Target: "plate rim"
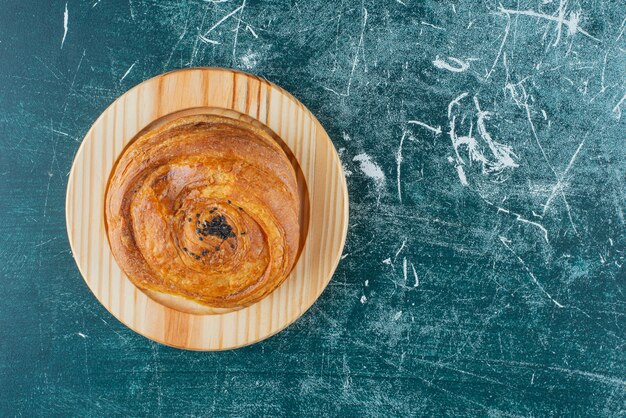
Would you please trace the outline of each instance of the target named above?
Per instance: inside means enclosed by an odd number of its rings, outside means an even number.
[[[314,114],[301,102],[297,98],[280,86],[262,77],[236,69],[207,66],[199,66],[176,69],[155,75],[139,83],[128,89],[109,104],[94,121],[86,132],[73,158],[66,188],[65,209],[66,231],[73,259],[85,283],[96,300],[116,319],[131,330],[145,338],[167,346],[190,351],[226,351],[249,346],[265,340],[279,333],[299,319],[310,309],[324,292],[333,276],[340,262],[347,236],[349,221],[349,197],[346,178],[337,150],[325,129]],[[169,341],[154,335],[147,335],[134,324],[129,323],[114,313],[111,306],[103,301],[92,287],[77,257],[76,246],[72,237],[72,226],[70,216],[70,210],[71,200],[70,187],[75,180],[77,161],[84,156],[83,149],[97,126],[101,123],[103,118],[112,111],[119,102],[123,101],[126,96],[135,91],[139,91],[141,87],[160,78],[165,78],[176,73],[188,73],[199,72],[204,73],[219,72],[228,73],[254,79],[274,89],[297,105],[301,107],[323,135],[317,135],[314,142],[322,139],[331,150],[336,158],[336,165],[339,175],[339,182],[342,190],[338,193],[343,199],[343,211],[336,216],[342,223],[340,244],[331,262],[329,271],[322,281],[322,285],[315,297],[302,299],[300,312],[274,328],[270,328],[268,333],[259,334],[258,338],[249,338],[244,342],[212,348],[202,347],[191,347]],[[176,311],[195,318],[205,316]],[[126,144],[122,150],[112,157],[114,162],[118,159]],[[242,309],[250,309],[266,298]],[[308,242],[313,231],[309,223]],[[266,297],[275,292],[287,282],[287,279],[282,284]],[[104,239],[108,248],[108,236],[105,232]],[[127,279],[139,292],[144,292]],[[264,125],[268,125],[253,116],[249,115]],[[174,111],[181,111],[192,107],[186,107]],[[158,304],[147,295],[147,298]],[[219,317],[225,314],[214,314]],[[118,263],[113,256],[113,262]],[[89,236],[89,227],[86,234]],[[276,132],[278,136],[283,137]]]

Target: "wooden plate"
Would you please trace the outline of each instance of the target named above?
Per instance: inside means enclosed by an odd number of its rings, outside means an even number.
[[[175,347],[196,350],[224,350],[252,344],[277,333],[301,316],[317,299],[328,283],[339,261],[345,241],[348,222],[348,194],[341,163],[330,138],[315,117],[299,101],[279,87],[255,76],[231,70],[215,68],[195,68],[179,70],[154,77],[129,90],[106,109],[87,133],[76,155],[69,177],[66,201],[66,217],[69,240],[73,255],[85,281],[98,300],[118,319],[133,330],[153,340]],[[284,142],[298,162],[305,182],[309,201],[308,229],[298,261],[286,281],[275,291],[259,302],[241,310],[221,314],[199,315],[180,311],[163,305],[149,297],[134,285],[121,271],[111,253],[104,225],[104,198],[107,182],[114,163],[128,142],[147,126],[172,115],[198,111],[222,109],[250,116],[272,129]]]

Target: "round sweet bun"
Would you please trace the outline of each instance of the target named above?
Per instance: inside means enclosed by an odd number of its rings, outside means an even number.
[[[247,117],[223,112],[181,115],[169,121],[145,129],[124,150],[113,168],[105,196],[105,216],[107,233],[112,252],[118,264],[132,282],[154,300],[173,309],[195,314],[214,314],[237,310],[257,302],[277,288],[286,278],[295,264],[300,240],[300,203],[295,169],[269,128]]]

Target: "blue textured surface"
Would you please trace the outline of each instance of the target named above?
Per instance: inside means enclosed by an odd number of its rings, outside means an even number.
[[[75,415],[331,415],[622,416],[626,413],[625,296],[625,218],[626,7],[622,1],[472,1],[262,2],[217,1],[95,0],[88,2],[3,1],[0,19],[0,270],[0,416]],[[94,120],[115,98],[134,85],[166,70],[199,65],[234,67],[263,76],[289,90],[314,112],[328,131],[344,163],[350,195],[350,225],[344,257],[330,285],[312,309],[286,331],[252,347],[224,353],[186,352],[158,345],[130,331],[108,314],[87,289],[72,259],[65,231],[64,204],[67,175],[80,141]]]

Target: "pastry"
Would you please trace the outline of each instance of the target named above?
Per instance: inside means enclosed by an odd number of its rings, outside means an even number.
[[[240,309],[260,300],[279,286],[288,275],[296,261],[300,237],[300,200],[294,167],[270,130],[259,123],[243,117],[233,118],[216,114],[197,114],[177,118],[158,127],[141,132],[126,148],[114,166],[107,188],[104,207],[107,233],[112,252],[121,269],[136,286],[155,299],[173,308],[194,313],[214,313]]]

